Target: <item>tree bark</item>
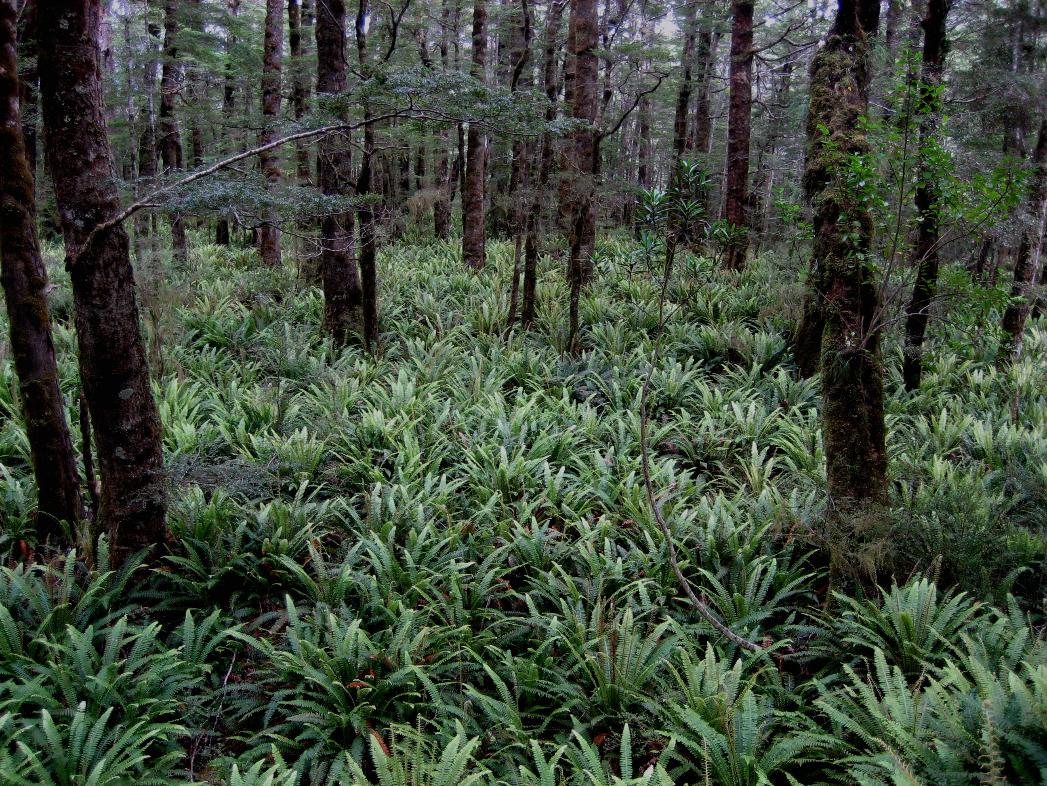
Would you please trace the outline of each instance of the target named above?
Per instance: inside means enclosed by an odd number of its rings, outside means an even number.
[[[462,196],[463,238],[463,258],[466,265],[473,270],[482,269],[486,264],[485,245],[485,158],[486,138],[478,123],[470,122],[467,135],[467,155]],[[486,44],[487,40],[486,22],[487,18],[486,0],[474,0],[472,35],[472,76],[483,84],[485,80]]]
[[[538,231],[551,173],[555,149],[553,135],[547,131],[542,134],[538,164],[538,178],[534,188],[533,202],[527,217],[522,293],[521,320],[524,327],[531,327],[536,311],[537,268],[539,252]],[[557,41],[562,23],[562,16],[568,0],[551,0],[548,10],[544,35],[542,71],[543,85],[546,100],[545,117],[546,125],[555,120],[557,112],[558,74]]]
[[[224,52],[226,60],[224,67],[222,110],[225,117],[230,117],[235,109],[236,99],[236,87],[232,57],[237,41],[235,27],[241,0],[226,0],[226,33],[224,43]],[[231,240],[229,220],[225,213],[219,217],[216,225],[215,238],[217,244],[229,246]],[[236,141],[235,136],[233,140],[235,146]]]
[[[362,295],[359,273],[352,255],[353,215],[351,211],[324,214],[321,223],[321,244],[320,271],[325,303],[324,326],[330,333],[336,345],[342,345],[347,339],[350,331],[358,321]],[[317,95],[336,95],[345,92],[347,85],[345,19],[346,15],[344,0],[322,0],[318,4],[315,30],[317,57]],[[341,135],[328,135],[321,142],[318,157],[318,178],[321,191],[327,195],[344,198],[350,185],[351,149]]]
[[[164,175],[169,176],[183,168],[182,144],[175,112],[175,101],[180,89],[180,66],[178,60],[177,36],[178,30],[176,0],[165,0],[164,11],[163,63],[161,73],[159,117],[159,147]],[[183,217],[176,213],[171,216],[172,248],[176,264],[184,266],[187,262],[188,248]]]
[[[38,55],[38,38],[37,5],[36,0],[24,0],[18,22],[17,39],[17,46],[20,57],[18,78],[20,107],[22,114],[21,122],[24,141],[26,159],[32,175],[36,175],[37,158],[38,85],[37,59]]]
[[[37,531],[41,539],[61,537],[60,521],[73,524],[85,518],[77,465],[59,382],[47,299],[48,279],[37,239],[35,186],[22,124],[16,49],[16,12],[14,0],[0,0],[0,148],[6,152],[0,158],[0,273],[8,315],[12,351],[38,495]]]
[[[857,520],[887,500],[886,459],[883,399],[883,374],[878,323],[882,309],[869,258],[873,233],[873,220],[867,203],[849,187],[847,167],[853,156],[867,154],[870,148],[862,122],[868,110],[870,39],[875,35],[879,13],[879,0],[839,0],[837,15],[828,36],[812,62],[807,130],[808,147],[804,178],[806,193],[813,207],[814,246],[811,302],[817,304],[824,330],[820,332],[824,434],[829,497],[841,520],[851,516]]]
[[[1047,225],[1047,116],[1042,118],[1032,158],[1032,171],[1027,199],[1027,216],[1032,225],[1023,232],[1015,257],[1011,301],[1005,311],[1002,322],[1004,338],[999,351],[999,359],[1001,363],[1011,362],[1021,354],[1025,325],[1035,300],[1034,287],[1041,271],[1043,238]]]
[[[303,28],[311,20],[312,12],[309,0],[288,0],[288,40],[292,62],[291,72],[292,76],[291,103],[295,120],[300,122],[306,113],[309,93],[308,83],[304,75],[304,63],[303,58],[305,51]],[[298,182],[306,186],[311,183],[312,178],[308,146],[299,143],[296,147],[296,166]]]
[[[681,76],[675,110],[673,132],[673,156],[678,160],[684,157],[686,151],[688,135],[688,115],[693,84],[693,73],[697,35],[697,2],[684,0],[682,26],[684,34],[684,39],[681,57]]]
[[[357,212],[359,228],[359,268],[361,283],[363,329],[365,348],[372,352],[377,346],[379,337],[378,320],[375,219],[374,207],[368,198],[373,192],[373,167],[375,148],[374,126],[371,122],[373,111],[370,101],[365,98],[363,104],[365,125],[363,131],[363,156],[356,184],[357,197],[361,199]],[[362,74],[368,79],[372,73],[367,41],[368,0],[359,0],[355,26],[358,61]]]
[[[40,0],[41,15],[51,23],[41,26],[40,75],[46,149],[62,226],[73,291],[81,381],[95,429],[102,486],[98,520],[108,529],[115,559],[164,541],[166,507],[160,421],[152,395],[136,301],[127,234],[120,225],[97,234],[89,247],[83,247],[93,228],[119,211],[112,156],[106,129],[97,38],[100,0]]]
[[[915,201],[918,229],[913,255],[916,277],[906,319],[904,347],[903,376],[906,389],[912,391],[919,388],[923,369],[923,345],[929,318],[929,311],[938,285],[940,224],[939,189],[933,163],[929,158],[931,146],[935,144],[941,119],[942,103],[940,95],[948,44],[945,32],[950,0],[928,0],[923,24],[924,41],[917,111],[919,115],[919,170]]]
[[[266,0],[262,82],[262,100],[263,129],[260,135],[259,144],[267,144],[278,137],[277,125],[280,114],[283,58],[283,7],[280,0]],[[258,248],[263,266],[274,268],[281,264],[281,234],[275,210],[270,210],[268,215],[258,229]],[[279,156],[275,150],[268,150],[259,156],[260,168],[270,189],[279,185],[281,178]]]
[[[728,113],[727,166],[724,202],[724,216],[732,230],[724,264],[729,269],[740,270],[745,266],[749,242],[749,226],[747,214],[747,198],[752,106],[753,23],[754,7],[753,0],[734,0],[730,60],[730,93]]]
[[[522,139],[515,139],[512,146],[512,165],[508,195],[509,205],[512,212],[512,231],[514,239],[514,260],[510,292],[510,302],[507,325],[511,326],[516,320],[519,302],[523,255],[523,241],[526,231],[527,214],[526,203],[521,193],[528,185],[529,176],[530,144]],[[532,14],[529,0],[520,0],[519,18],[513,26],[511,39],[512,45],[510,57],[511,72],[510,77],[510,91],[529,90],[531,86],[531,75],[528,67],[532,37]]]
[[[572,118],[581,125],[571,133],[573,148],[571,182],[571,207],[572,223],[570,235],[569,284],[569,350],[576,353],[579,349],[579,306],[581,290],[590,282],[593,273],[592,260],[595,243],[596,218],[595,201],[595,178],[597,174],[597,133],[596,128],[598,61],[596,53],[598,35],[595,0],[572,0],[571,12],[574,34],[570,46],[574,68]]]

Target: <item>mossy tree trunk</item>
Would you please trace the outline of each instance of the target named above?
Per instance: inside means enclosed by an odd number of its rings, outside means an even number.
[[[822,377],[823,425],[829,498],[840,519],[861,517],[887,501],[886,461],[880,333],[881,305],[872,256],[873,220],[866,198],[852,185],[848,170],[854,157],[868,154],[869,146],[862,120],[868,112],[869,54],[878,23],[879,0],[838,0],[837,16],[827,38],[812,62],[807,130],[808,147],[804,177],[806,193],[813,207],[814,240],[810,304],[816,305],[822,330],[811,334],[810,341],[819,340]]]
[[[41,538],[61,536],[60,521],[76,524],[84,515],[77,465],[59,382],[47,300],[48,278],[39,247],[36,229],[36,206],[34,180],[21,119],[21,105],[16,53],[16,12],[14,0],[0,0],[0,150],[0,223],[0,274],[8,315],[12,353],[19,384],[20,397],[38,493],[37,530]]]

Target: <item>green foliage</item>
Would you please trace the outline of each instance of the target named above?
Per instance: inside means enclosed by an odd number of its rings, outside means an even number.
[[[582,297],[585,353],[562,357],[562,272],[552,259],[541,260],[536,329],[503,337],[511,247],[492,243],[490,274],[465,273],[452,243],[394,247],[382,256],[383,352],[372,358],[353,345],[336,351],[320,332],[321,298],[288,271],[259,270],[250,251],[196,245],[186,269],[169,273],[173,317],[154,326],[163,372],[155,381],[170,471],[172,545],[156,568],[109,565],[104,539],[89,566],[80,551],[0,568],[0,783],[227,783],[250,786],[456,783],[543,786],[799,783],[1038,783],[1044,779],[1045,652],[1041,638],[1047,450],[1042,354],[1047,336],[1035,325],[1027,336],[1028,358],[1003,371],[970,339],[971,327],[999,306],[987,295],[942,328],[941,350],[927,355],[927,384],[911,395],[888,383],[897,583],[873,598],[855,598],[828,586],[820,535],[826,505],[817,382],[793,378],[778,297],[789,274],[769,259],[730,275],[680,246],[650,401],[651,472],[687,578],[732,629],[767,646],[759,653],[738,652],[684,602],[645,495],[640,467],[638,397],[655,335],[656,276],[668,219],[662,215],[643,239],[600,238],[603,275]],[[29,532],[33,491],[21,425],[13,416],[3,423],[5,552],[18,555]],[[68,366],[62,384],[74,390],[75,368]],[[0,385],[0,406],[16,411]]]

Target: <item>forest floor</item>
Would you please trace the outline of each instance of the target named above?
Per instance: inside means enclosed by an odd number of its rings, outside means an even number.
[[[323,299],[293,269],[260,269],[252,252],[197,245],[186,270],[141,270],[142,303],[171,479],[172,550],[159,569],[128,584],[129,567],[88,573],[74,556],[31,568],[7,563],[0,582],[0,783],[81,783],[101,761],[97,783],[400,784],[716,783],[1042,783],[1047,774],[1047,649],[1042,630],[1047,497],[1047,330],[1032,325],[1021,362],[1003,372],[994,367],[996,319],[977,298],[936,324],[923,387],[904,393],[897,346],[887,347],[892,510],[882,536],[851,563],[878,562],[888,587],[867,600],[829,581],[825,554],[837,542],[826,526],[817,380],[798,380],[785,345],[802,294],[794,271],[768,257],[739,274],[717,272],[711,261],[684,254],[669,290],[670,307],[649,401],[652,480],[691,582],[732,630],[766,647],[748,654],[721,638],[683,599],[644,490],[640,461],[639,396],[657,328],[658,272],[628,240],[602,241],[598,282],[582,301],[583,353],[566,355],[564,282],[557,263],[544,261],[535,329],[504,334],[512,248],[492,243],[488,271],[466,272],[457,243],[392,246],[381,255],[382,346],[376,358],[353,346],[338,352],[319,333]],[[5,553],[27,535],[34,492],[8,351],[0,393]],[[77,387],[68,283],[58,271],[53,303],[58,353],[74,425]]]

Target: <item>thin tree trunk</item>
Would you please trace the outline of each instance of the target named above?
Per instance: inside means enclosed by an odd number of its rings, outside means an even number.
[[[22,114],[21,121],[26,159],[31,173],[35,178],[38,155],[37,131],[38,111],[38,73],[37,69],[38,41],[37,0],[23,0],[18,20],[17,43],[20,55],[18,81],[20,92],[19,100]]]
[[[574,65],[574,76],[572,118],[581,125],[571,134],[573,145],[571,184],[571,206],[572,224],[570,237],[569,284],[569,328],[568,343],[570,352],[579,351],[579,307],[581,291],[592,278],[592,256],[594,251],[596,222],[595,201],[596,197],[595,180],[597,173],[597,132],[595,127],[597,102],[598,59],[596,53],[598,34],[596,14],[596,0],[573,0],[571,10],[574,32],[570,47]]]
[[[377,346],[379,337],[378,324],[375,220],[374,208],[368,198],[373,193],[373,165],[375,149],[374,127],[371,121],[373,111],[370,101],[365,98],[363,104],[365,125],[363,131],[363,157],[357,179],[357,195],[361,200],[357,213],[359,228],[359,269],[361,281],[364,343],[367,350],[372,352]],[[355,23],[358,63],[365,78],[370,76],[371,70],[367,41],[366,25],[368,13],[368,0],[359,0]]]
[[[47,300],[48,280],[36,234],[36,205],[34,180],[22,125],[16,52],[16,0],[0,0],[0,148],[6,152],[0,157],[0,275],[7,309],[12,352],[38,495],[37,531],[41,540],[60,537],[62,520],[74,525],[85,517],[77,466],[59,382]]]
[[[306,114],[309,91],[308,84],[303,72],[305,67],[303,59],[305,52],[303,29],[303,19],[311,18],[311,8],[307,0],[288,0],[288,41],[292,60],[291,69],[292,80],[291,101],[295,121],[301,121]],[[298,182],[304,185],[310,184],[312,178],[308,146],[299,143],[296,147],[296,166]]]
[[[537,270],[539,252],[538,243],[538,230],[551,174],[554,151],[554,141],[550,132],[544,132],[541,139],[538,166],[538,179],[535,185],[533,200],[527,219],[523,277],[523,293],[521,309],[521,321],[524,327],[530,327],[535,317]],[[563,12],[568,0],[552,0],[547,12],[542,69],[544,90],[546,101],[545,120],[547,124],[555,120],[557,112],[556,102],[558,90],[557,45]]]
[[[222,109],[224,117],[231,117],[235,109],[236,86],[232,59],[234,48],[237,42],[235,30],[236,19],[238,15],[241,0],[226,0],[226,18],[227,22],[226,35],[224,43],[224,53],[226,58],[223,77],[223,94]],[[231,240],[229,221],[227,215],[223,213],[216,225],[216,244],[229,246]],[[235,147],[236,141],[234,137],[233,142]]]
[[[682,24],[684,35],[684,39],[681,57],[681,76],[675,110],[673,130],[673,152],[676,159],[682,159],[686,150],[688,135],[688,114],[690,107],[690,99],[693,87],[693,73],[697,35],[697,3],[685,1]]]
[[[463,238],[463,258],[466,266],[474,270],[482,269],[486,264],[485,247],[485,154],[486,142],[485,135],[477,123],[470,122],[467,136],[467,155],[462,196]],[[472,76],[480,82],[485,82],[486,45],[487,41],[486,21],[487,17],[486,0],[474,0],[472,36]]]
[[[749,242],[749,224],[746,210],[750,145],[752,97],[753,29],[754,4],[752,0],[734,0],[730,61],[730,91],[728,124],[726,185],[724,199],[724,216],[732,230],[725,258],[725,268],[739,270],[745,266]]]
[[[353,215],[351,211],[326,214],[322,217],[320,271],[325,303],[324,325],[337,345],[344,344],[353,325],[358,321],[362,295],[359,272],[352,256]],[[345,92],[347,85],[345,19],[346,15],[344,0],[321,0],[318,4],[315,30],[317,57],[317,94],[336,95]],[[319,186],[324,194],[337,197],[344,196],[350,186],[351,148],[340,135],[329,135],[321,141],[318,157],[318,174]]]
[[[159,129],[160,137],[158,141],[164,173],[168,177],[183,168],[181,137],[175,113],[175,100],[180,88],[177,36],[178,30],[176,0],[164,0],[164,28],[163,61],[161,76],[159,118]],[[176,264],[184,266],[187,262],[188,248],[183,217],[176,213],[171,216],[172,248]]]
[[[280,0],[266,0],[262,82],[262,104],[263,128],[259,141],[261,145],[278,138],[277,124],[280,115],[283,55],[283,7]],[[281,264],[281,234],[275,210],[271,210],[258,230],[258,248],[263,266],[274,268]],[[270,189],[279,185],[281,178],[279,156],[275,150],[269,150],[259,156],[260,168]]]
[[[933,162],[928,159],[938,134],[942,104],[940,93],[947,51],[946,26],[950,0],[928,0],[923,23],[924,41],[919,90],[919,173],[915,199],[918,229],[913,255],[916,277],[906,319],[904,347],[903,378],[906,389],[912,391],[919,388],[923,369],[923,345],[929,318],[929,310],[937,290],[939,267],[938,251],[940,232],[939,185],[936,181]]]
[[[870,38],[875,35],[879,13],[879,0],[840,0],[834,25],[812,63],[809,112],[807,122],[808,149],[804,178],[807,196],[814,208],[814,266],[812,301],[818,304],[822,323],[821,354],[824,441],[827,459],[828,494],[840,521],[853,517],[852,526],[875,514],[875,507],[886,502],[886,461],[882,366],[878,323],[882,307],[867,256],[872,245],[873,219],[868,206],[848,189],[847,174],[850,157],[867,153],[870,146],[862,122],[868,111]]]
[[[99,233],[89,247],[82,247],[94,227],[120,211],[112,155],[106,130],[97,38],[100,0],[40,0],[41,16],[52,23],[41,26],[40,79],[47,154],[62,225],[74,299],[81,381],[95,428],[102,486],[98,519],[108,529],[115,558],[164,542],[166,505],[160,421],[152,394],[136,302],[127,233],[119,226]]]
[[[1027,212],[1032,227],[1023,232],[1015,258],[1011,300],[1004,314],[1002,325],[1005,336],[999,351],[1000,363],[1010,362],[1019,356],[1022,348],[1025,325],[1034,302],[1034,286],[1039,276],[1042,261],[1041,257],[1044,233],[1047,228],[1047,115],[1041,121],[1032,160],[1033,171],[1030,177]]]
[[[519,303],[523,240],[526,230],[526,202],[520,193],[527,187],[529,176],[530,146],[526,140],[515,139],[512,148],[512,166],[508,196],[512,217],[514,244],[514,259],[510,291],[510,303],[507,325],[512,326],[516,320]],[[531,75],[528,67],[532,36],[532,21],[530,0],[520,0],[520,20],[513,26],[512,37],[510,91],[529,90],[531,86]]]

